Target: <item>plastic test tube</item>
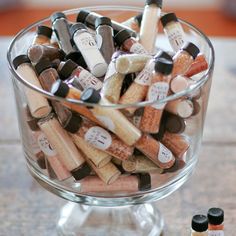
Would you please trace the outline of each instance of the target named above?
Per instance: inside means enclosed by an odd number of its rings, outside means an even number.
[[[73,25],[70,29],[71,34],[74,42],[77,47],[80,51],[83,56],[86,63],[87,64],[90,71],[93,75],[97,77],[101,77],[106,73],[107,67],[108,66],[99,50],[97,45],[94,39],[90,33],[88,31],[85,25],[81,23],[78,23]]]

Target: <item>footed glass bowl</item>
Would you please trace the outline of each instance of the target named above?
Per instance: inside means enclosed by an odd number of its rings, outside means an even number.
[[[76,100],[57,97],[52,94],[33,85],[20,76],[13,65],[13,59],[20,54],[26,54],[28,49],[32,42],[37,26],[42,25],[51,25],[51,20],[48,18],[35,23],[24,29],[15,36],[9,48],[7,55],[12,77],[18,114],[18,119],[24,153],[30,173],[45,189],[67,200],[76,203],[69,203],[62,208],[60,218],[58,222],[58,231],[59,235],[125,235],[160,235],[163,228],[163,221],[153,202],[167,196],[177,189],[188,180],[193,172],[197,162],[200,148],[205,116],[206,112],[214,65],[214,50],[210,41],[203,33],[192,25],[182,20],[180,20],[186,34],[186,40],[192,42],[199,47],[201,53],[203,53],[208,63],[208,69],[203,72],[196,75],[192,78],[195,82],[191,86],[184,90],[171,95],[164,99],[153,102],[142,102],[134,104],[120,105],[122,104],[102,105],[93,105]],[[28,90],[36,92],[50,101],[57,101],[64,104],[66,102],[74,106],[88,106],[101,107],[110,111],[111,113],[117,110],[123,111],[126,107],[132,107],[136,109],[144,108],[154,104],[170,103],[179,99],[186,98],[192,101],[196,106],[197,111],[187,118],[183,118],[185,129],[181,134],[177,134],[188,146],[178,159],[177,166],[165,171],[155,170],[151,170],[151,187],[144,189],[139,188],[137,180],[139,176],[133,173],[125,176],[130,182],[122,182],[119,186],[119,190],[103,190],[96,191],[96,182],[83,181],[84,179],[76,181],[73,177],[60,181],[54,177],[48,175],[48,171],[43,168],[38,160],[37,153],[32,134],[33,131],[29,129],[25,113],[25,109],[27,102],[25,91]],[[96,12],[102,15],[107,16],[116,21],[123,22],[140,13],[143,9],[134,7],[112,6],[94,6],[83,8],[83,9]],[[168,41],[160,27],[156,42],[156,52],[160,48],[166,51],[171,51]],[[64,12],[70,21],[75,22],[77,14],[80,9],[72,9]],[[114,163],[119,166],[120,162],[116,160]],[[127,187],[128,183],[134,185],[129,188]],[[85,188],[89,185],[92,188]]]

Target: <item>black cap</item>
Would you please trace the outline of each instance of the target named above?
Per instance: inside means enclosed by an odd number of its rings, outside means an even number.
[[[198,47],[194,44],[190,42],[187,42],[187,44],[186,42],[182,48],[182,50],[184,50],[188,52],[193,58],[194,59],[196,58],[200,51]]]
[[[162,0],[146,0],[146,5],[156,4],[159,8],[162,8]]]
[[[80,98],[83,102],[90,103],[98,103],[100,101],[101,97],[99,92],[93,88],[89,88],[87,89],[81,94],[81,98]]]
[[[95,22],[95,29],[100,25],[107,25],[112,26],[111,19],[107,17],[100,17],[96,19]]]
[[[121,30],[115,35],[114,39],[117,45],[120,46],[122,45],[125,40],[131,37],[131,33],[128,31],[124,29],[125,30]]]
[[[171,133],[178,133],[176,134],[182,133],[185,129],[186,126],[185,121],[184,119],[176,115],[172,114],[168,114],[167,118],[166,119],[165,125],[165,129]]]
[[[224,219],[224,211],[220,208],[210,208],[208,211],[207,215],[209,223],[213,225],[219,225],[223,223]]]
[[[194,217],[193,215],[192,222],[192,229],[197,232],[203,232],[208,230],[208,221],[206,216],[204,215],[195,215]]]
[[[138,187],[139,191],[146,191],[151,189],[151,177],[149,173],[140,173],[139,175],[138,173],[139,182]]]
[[[85,23],[86,16],[87,17],[90,13],[90,12],[86,10],[80,10],[77,16],[76,21],[79,22]]]
[[[173,62],[164,58],[158,58],[157,60],[156,58],[155,65],[154,69],[156,73],[161,73],[165,75],[167,75],[171,74],[173,67]]]
[[[159,58],[164,58],[170,61],[173,61],[172,57],[166,52],[161,50],[154,56],[154,58],[155,60]]]
[[[69,59],[70,60],[67,60],[59,71],[58,73],[60,77],[61,80],[64,80],[68,78],[71,74],[78,66],[76,63]]]
[[[31,63],[31,62],[27,55],[20,55],[16,57],[15,57],[13,61],[14,68],[17,69],[18,66],[24,63]]]
[[[83,66],[81,67],[86,68],[87,66],[87,65],[82,55],[79,51],[74,51],[76,52],[72,52],[66,55],[65,58],[66,59],[70,59],[78,65]]]
[[[37,30],[37,34],[39,35],[43,35],[49,38],[51,38],[52,32],[53,32],[51,28],[43,25],[39,25],[41,26],[38,26]]]
[[[65,83],[59,79],[58,80],[54,82],[51,89],[51,93],[57,96],[65,98],[69,92],[69,86]]]
[[[165,15],[160,18],[162,19],[160,19],[163,26],[164,28],[169,22],[176,21],[177,23],[178,20],[177,15],[176,17],[175,13],[169,13],[165,14]]]
[[[83,164],[83,165],[76,169],[72,171],[71,172],[72,176],[76,179],[74,180],[80,180],[89,175],[90,175],[91,171],[91,170],[90,166],[86,163]]]
[[[86,26],[82,23],[77,23],[73,25],[70,27],[70,33],[73,38],[74,33],[79,30],[83,29],[87,30]]]
[[[39,75],[45,70],[52,67],[52,64],[49,59],[45,58],[43,58],[35,65],[35,69],[38,75]]]
[[[66,123],[63,127],[65,130],[71,133],[76,133],[79,129],[81,126],[82,119],[79,115],[75,114],[72,114],[71,118],[70,116],[69,118],[66,122]]]
[[[134,19],[138,22],[138,24],[140,28],[142,20],[143,14],[144,13],[141,13],[134,17]]]
[[[65,18],[66,20],[66,17],[64,13],[60,12],[55,12],[57,13],[52,14],[50,18],[52,22],[52,23],[57,19],[61,18]]]

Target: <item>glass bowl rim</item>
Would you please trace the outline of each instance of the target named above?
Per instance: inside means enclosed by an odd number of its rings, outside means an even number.
[[[211,54],[211,58],[208,69],[206,71],[201,77],[201,78],[188,88],[180,92],[167,96],[166,98],[154,101],[144,101],[136,103],[126,104],[116,104],[112,103],[108,105],[103,105],[91,103],[87,103],[80,100],[65,98],[60,97],[53,94],[37,87],[37,86],[33,85],[27,81],[21,76],[19,75],[14,67],[12,58],[11,57],[11,53],[13,49],[14,45],[17,41],[19,39],[26,34],[33,28],[38,26],[46,21],[50,21],[50,16],[33,23],[23,29],[16,34],[10,44],[8,48],[7,55],[8,65],[10,70],[12,74],[16,79],[27,87],[41,94],[50,99],[57,100],[57,101],[71,103],[82,106],[99,107],[104,107],[117,109],[121,109],[129,107],[144,107],[150,105],[160,104],[168,102],[179,98],[191,93],[197,89],[203,86],[210,77],[209,75],[213,72],[214,67],[215,55],[214,49],[212,44],[208,37],[200,30],[196,27],[190,23],[182,19],[178,18],[180,22],[186,25],[192,29],[200,35],[208,45],[210,49]],[[99,6],[89,6],[62,11],[65,15],[69,15],[76,14],[80,9],[92,11],[116,10],[124,10],[124,6],[126,11],[137,11],[142,12],[144,8],[131,6],[111,5],[107,5]],[[163,11],[162,14],[166,14]]]

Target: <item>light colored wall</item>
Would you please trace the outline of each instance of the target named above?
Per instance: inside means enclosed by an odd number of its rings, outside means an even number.
[[[117,1],[107,0],[22,0],[24,3],[30,6],[54,7],[59,6],[67,7],[67,8],[84,6],[93,5],[124,5],[143,6],[145,1],[146,0],[121,0]],[[186,8],[204,8],[206,7],[215,8],[220,6],[220,3],[224,0],[163,0],[164,4],[165,7]]]

